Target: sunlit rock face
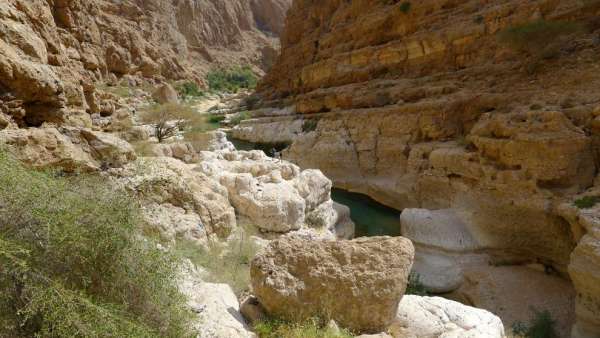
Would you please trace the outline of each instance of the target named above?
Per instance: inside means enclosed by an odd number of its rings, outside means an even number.
[[[234,135],[263,142],[287,142],[292,144],[282,156],[304,168],[319,168],[338,187],[366,194],[380,202],[398,209],[416,208],[451,212],[480,250],[510,261],[541,263],[565,277],[569,274],[579,295],[577,302],[578,332],[598,332],[593,313],[597,310],[599,293],[591,285],[597,270],[594,264],[584,272],[582,262],[594,262],[598,256],[594,232],[558,210],[562,203],[571,204],[596,183],[600,107],[595,99],[600,93],[600,75],[589,70],[598,66],[598,25],[594,23],[600,9],[599,5],[570,0],[502,1],[498,2],[429,0],[414,2],[407,8],[402,2],[333,0],[316,2],[306,0],[293,2],[282,38],[282,55],[258,88],[263,101],[252,119],[241,123]],[[566,21],[586,28],[551,40],[554,52],[543,56],[536,50],[522,51],[500,37],[508,29],[541,21],[563,25]],[[441,289],[454,288],[459,275],[455,273]]]

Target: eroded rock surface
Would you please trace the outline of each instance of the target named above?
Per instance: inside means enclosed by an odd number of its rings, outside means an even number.
[[[253,290],[260,302],[270,314],[296,320],[311,318],[324,312],[341,325],[356,331],[368,333],[376,333],[384,331],[395,317],[399,302],[404,294],[408,277],[412,264],[414,252],[411,242],[404,238],[377,237],[356,239],[351,241],[308,241],[304,238],[296,236],[285,236],[272,242],[256,256],[251,265],[251,275]]]
[[[173,158],[165,157],[150,157],[139,159],[120,170],[115,170],[111,172],[117,183],[123,186],[141,200],[144,207],[144,213],[149,223],[159,229],[168,238],[173,239],[177,236],[198,239],[215,234],[225,239],[236,225],[236,220],[233,207],[229,203],[227,190],[217,182],[203,174],[194,170],[192,166]]]
[[[319,168],[337,187],[366,194],[380,202],[400,210],[411,208],[450,210],[459,217],[479,247],[493,251],[500,259],[539,262],[564,275],[584,273],[577,266],[597,261],[596,238],[587,227],[575,226],[557,210],[557,205],[593,186],[598,169],[600,75],[589,70],[598,67],[598,25],[594,24],[600,10],[598,4],[573,0],[558,1],[552,0],[484,2],[478,1],[413,1],[408,9],[400,2],[348,1],[336,0],[318,2],[299,0],[292,6],[282,38],[282,56],[258,88],[263,100],[253,119],[240,124],[236,137],[260,138],[265,142],[285,139],[293,144],[282,156],[304,168]],[[544,19],[548,26],[568,24],[583,25],[586,29],[559,37],[547,36],[556,48],[551,56],[541,58],[538,51],[525,52],[500,39],[503,31]],[[588,327],[597,327],[588,311],[600,305],[594,288],[575,278],[573,282],[584,297],[579,300],[578,312]],[[594,280],[595,263],[581,280]]]
[[[268,0],[264,1],[244,0],[227,1],[213,0],[175,1],[151,0],[126,0],[117,2],[106,0],[7,0],[0,3],[0,99],[9,98],[11,102],[18,102],[24,113],[15,117],[20,126],[39,126],[45,123],[55,123],[89,128],[91,121],[88,112],[105,114],[113,109],[109,103],[105,103],[101,93],[94,86],[98,81],[116,85],[123,81],[133,85],[137,77],[161,81],[185,79],[200,84],[204,84],[204,75],[214,66],[251,65],[259,73],[270,67],[279,45],[278,37],[291,0]],[[174,98],[172,88],[169,94],[169,102]],[[166,96],[160,95],[161,102]]]
[[[328,231],[335,233],[335,229],[338,224],[351,223],[348,218],[347,211],[342,208],[335,208],[331,199],[331,181],[318,170],[307,170],[301,171],[295,164],[268,157],[261,151],[218,151],[216,152],[202,152],[198,169],[208,176],[213,178],[227,188],[230,201],[239,214],[249,218],[250,222],[260,229],[266,232],[284,233],[307,227]]]
[[[501,319],[489,312],[471,307],[439,297],[422,297],[410,295],[405,295],[400,303],[397,315],[390,330],[394,337],[413,338],[430,338],[445,337],[468,338],[501,338],[506,337]]]

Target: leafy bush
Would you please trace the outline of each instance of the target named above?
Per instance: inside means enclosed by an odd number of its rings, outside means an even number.
[[[574,204],[577,208],[582,209],[586,209],[594,207],[596,204],[600,203],[600,196],[585,196],[581,198],[574,201]]]
[[[202,92],[196,83],[192,82],[187,82],[177,86],[176,89],[179,94],[179,96],[185,99],[186,98],[196,98],[204,96],[204,92]]]
[[[223,115],[210,114],[209,113],[208,118],[209,123],[219,123],[223,121],[226,117],[227,116]]]
[[[514,323],[512,327],[513,334],[520,337],[529,338],[557,338],[558,334],[556,331],[556,322],[548,311],[538,311],[533,308],[533,316],[529,325],[519,322]]]
[[[252,242],[243,237],[229,240],[226,247],[222,247],[217,244],[211,244],[210,249],[206,250],[192,242],[184,240],[178,240],[176,246],[176,253],[181,256],[189,259],[196,265],[205,268],[211,275],[206,279],[208,282],[225,283],[231,286],[235,293],[239,295],[249,290],[250,280],[250,262],[254,257],[258,249]]]
[[[518,51],[530,53],[531,55],[538,54],[547,53],[550,47],[556,47],[552,44],[562,36],[572,34],[582,30],[582,26],[578,23],[563,21],[552,21],[538,20],[533,22],[528,23],[509,28],[501,32],[499,36],[501,42],[508,44],[512,48]]]
[[[302,130],[304,133],[308,133],[316,130],[319,121],[316,119],[307,119],[306,121],[305,119],[302,125]]]
[[[400,10],[405,14],[409,12],[412,6],[410,2],[406,1],[400,5]]]
[[[0,153],[0,259],[0,337],[190,337],[189,321],[190,317],[176,283],[179,260],[159,250],[154,242],[142,239],[140,218],[136,207],[124,192],[117,192],[103,185],[101,179],[83,176],[72,178],[26,169],[4,153]]]
[[[347,338],[354,337],[346,330],[338,330],[333,328],[325,327],[322,321],[315,319],[300,323],[294,323],[286,321],[276,320],[268,320],[259,322],[253,327],[259,338],[333,338]]]
[[[407,287],[405,294],[423,296],[427,296],[430,294],[426,287],[423,284],[420,279],[419,275],[415,273],[412,273],[409,275],[409,279]]]
[[[141,112],[139,119],[141,123],[151,125],[154,127],[155,135],[160,143],[167,139],[177,135],[177,133],[191,127],[201,122],[201,115],[196,113],[189,106],[173,103],[169,103],[161,105],[154,105]]]
[[[224,69],[214,70],[208,73],[206,77],[209,85],[210,90],[220,92],[237,92],[240,88],[252,89],[256,87],[258,80],[256,76],[249,67],[235,67],[227,70]]]
[[[252,118],[252,116],[249,112],[245,111],[244,111],[236,114],[230,121],[231,124],[234,125],[238,125],[243,121]]]

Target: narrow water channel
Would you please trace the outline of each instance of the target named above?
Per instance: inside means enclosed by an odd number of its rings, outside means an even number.
[[[356,226],[356,237],[383,236],[401,236],[400,217],[400,211],[390,208],[379,203],[365,195],[334,188],[332,191],[332,199],[337,202],[345,205],[349,207],[351,211],[351,217]]]
[[[400,211],[388,207],[379,203],[365,195],[334,188],[332,191],[332,198],[334,201],[349,207],[351,211],[351,217],[356,226],[356,237],[383,236],[401,236],[400,219]],[[274,152],[279,152],[286,148],[287,144],[263,144],[250,142],[227,137],[238,150],[263,150],[268,156],[273,156]]]

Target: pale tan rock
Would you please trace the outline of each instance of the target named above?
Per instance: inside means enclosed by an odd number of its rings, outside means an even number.
[[[263,231],[281,233],[298,230],[304,227],[313,227],[334,232],[336,225],[342,223],[350,227],[351,220],[343,215],[344,210],[337,211],[334,207],[331,198],[331,182],[319,170],[308,170],[302,171],[296,166],[288,162],[270,158],[261,151],[218,151],[216,152],[201,152],[199,168],[202,172],[218,181],[227,188],[230,201],[235,208],[238,214],[248,218],[251,223]]]
[[[500,318],[487,311],[466,306],[462,304],[439,297],[422,297],[411,295],[405,295],[400,303],[396,317],[390,330],[393,337],[414,338],[455,337],[460,338],[501,338],[505,337],[504,327]]]
[[[161,156],[172,157],[180,160],[186,163],[194,163],[198,161],[199,157],[193,146],[189,143],[179,142],[175,142],[173,143],[160,143],[152,145],[152,152],[157,156]]]
[[[111,172],[117,183],[136,194],[145,205],[167,204],[184,210],[188,213],[196,214],[202,221],[196,225],[199,236],[205,232],[211,235],[215,234],[226,239],[236,225],[234,209],[229,203],[227,190],[218,183],[200,172],[194,171],[192,166],[173,158],[165,157],[150,157],[138,159],[121,170]],[[171,219],[171,225],[165,225],[173,229],[178,229],[177,219]],[[185,227],[185,232],[194,231],[194,224]],[[170,229],[167,233],[171,233]]]
[[[168,83],[163,84],[154,91],[152,95],[153,99],[158,103],[162,104],[173,103],[179,103],[178,94],[176,90]]]
[[[39,168],[61,168],[67,171],[75,171],[80,170],[87,171],[91,171],[99,169],[99,165],[89,153],[84,152],[81,147],[73,144],[69,138],[62,134],[56,128],[45,128],[41,129],[7,129],[0,131],[0,143],[5,144],[12,153],[21,161],[28,165]]]
[[[203,338],[254,338],[257,336],[250,329],[246,323],[240,312],[240,306],[236,297],[231,288],[226,284],[219,284],[207,283],[203,281],[198,271],[192,266],[188,266],[184,271],[179,285],[179,289],[188,299],[187,303],[194,314],[192,323],[198,337]]]
[[[272,242],[256,256],[251,265],[252,289],[269,314],[297,320],[306,319],[325,312],[343,327],[366,333],[375,333],[384,331],[395,316],[398,304],[404,293],[414,254],[412,244],[405,238],[376,237],[359,239],[351,241],[306,241],[303,237],[285,236]]]

